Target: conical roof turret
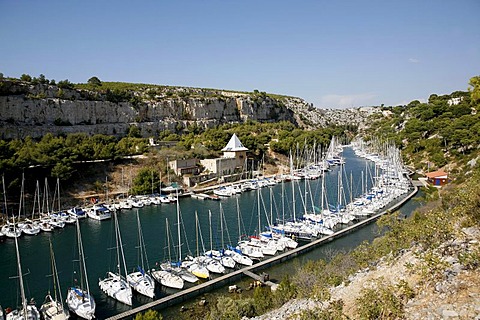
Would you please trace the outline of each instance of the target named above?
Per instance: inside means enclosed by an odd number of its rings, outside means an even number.
[[[233,152],[238,151],[248,151],[248,148],[244,147],[240,140],[238,138],[235,133],[234,133],[228,143],[221,151],[229,151]]]

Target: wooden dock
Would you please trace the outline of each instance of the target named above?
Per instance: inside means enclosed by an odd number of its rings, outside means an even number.
[[[254,273],[248,270],[244,270],[243,273],[243,274],[250,277],[263,285],[265,285],[269,286],[272,290],[276,290],[278,284],[271,282],[268,277],[266,280],[264,277]]]
[[[403,199],[387,209],[368,218],[360,221],[352,225],[335,232],[331,235],[317,239],[306,244],[259,262],[247,267],[230,272],[219,277],[180,291],[162,298],[110,317],[106,320],[113,320],[131,318],[140,312],[143,312],[149,309],[156,309],[163,308],[177,304],[195,297],[211,290],[229,285],[235,282],[244,276],[248,276],[256,280],[262,281],[261,277],[252,271],[259,270],[284,262],[304,253],[312,250],[321,244],[325,243],[351,232],[378,219],[382,215],[395,211],[416,194],[418,190],[418,186],[414,186],[414,190]]]

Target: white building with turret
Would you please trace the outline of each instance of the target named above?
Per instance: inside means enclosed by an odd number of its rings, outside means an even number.
[[[221,151],[223,151],[223,156],[219,158],[211,159],[205,159],[200,161],[207,172],[217,174],[221,176],[235,173],[236,172],[240,172],[244,169],[247,151],[249,149],[243,146],[243,145],[236,135],[237,134],[233,134],[229,142]]]

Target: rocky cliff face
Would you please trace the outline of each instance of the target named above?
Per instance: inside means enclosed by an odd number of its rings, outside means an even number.
[[[216,91],[212,94],[199,95],[199,89],[180,88],[177,96],[154,96],[141,92],[129,93],[134,99],[122,97],[113,100],[108,94],[83,90],[70,89],[46,84],[34,84],[11,80],[0,80],[0,138],[5,139],[32,137],[40,137],[49,132],[56,134],[79,132],[123,136],[131,125],[137,126],[144,137],[153,136],[164,130],[175,132],[192,124],[206,128],[229,122],[244,122],[248,120],[264,122],[275,122],[285,120],[306,128],[332,124],[342,124],[355,118],[347,118],[336,111],[320,110],[313,107],[302,99],[290,97],[273,98],[265,94],[252,94]]]
[[[84,132],[91,134],[97,133],[121,136],[128,130],[129,126],[134,125],[138,126],[143,136],[151,136],[163,130],[175,131],[192,123],[205,128],[228,122],[243,122],[249,120],[268,122],[287,120],[296,123],[293,111],[287,108],[281,101],[268,97],[254,99],[249,95],[242,94],[234,95],[221,95],[214,97],[167,97],[150,100],[143,97],[133,101],[107,101],[108,97],[83,91],[71,89],[62,89],[55,86],[39,84],[33,85],[21,82],[2,81],[2,89],[0,99],[0,137],[4,139],[17,138],[22,138],[26,136],[39,137],[48,132],[57,133]]]

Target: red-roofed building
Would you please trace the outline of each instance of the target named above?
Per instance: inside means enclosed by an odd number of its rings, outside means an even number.
[[[435,186],[442,186],[448,183],[448,173],[447,173],[443,171],[433,171],[435,172],[430,172],[426,174],[426,175],[428,182],[429,182]]]

